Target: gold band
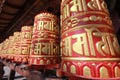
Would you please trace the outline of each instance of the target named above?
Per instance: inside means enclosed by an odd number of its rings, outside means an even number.
[[[82,16],[90,14],[97,14],[107,16],[109,15],[105,13],[98,11],[100,12],[96,11],[86,11],[88,12],[83,12],[70,17],[65,20],[66,21],[72,19],[74,17]]]
[[[19,55],[18,53],[18,56],[16,55],[18,57],[29,57],[29,55],[27,54],[21,54]]]
[[[70,58],[66,57],[63,57],[62,60],[73,61],[101,61],[99,62],[104,61],[109,61],[111,62],[118,61],[119,63],[120,59],[120,58],[81,58],[69,57]]]
[[[112,30],[112,27],[108,26],[109,25],[96,24],[88,24],[86,25],[82,25],[69,29],[68,30],[63,32],[62,35],[63,35],[71,31],[75,31],[83,28],[90,28],[95,27],[93,28],[97,27],[95,28],[101,28],[102,25],[102,28],[105,27]]]
[[[39,57],[37,58],[42,57],[61,57],[57,55],[30,55],[30,57]]]

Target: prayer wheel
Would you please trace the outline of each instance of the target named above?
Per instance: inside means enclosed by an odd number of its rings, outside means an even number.
[[[0,44],[1,48],[1,51],[0,56],[1,54],[1,59],[5,59],[5,48],[4,47],[5,41],[4,41]]]
[[[3,48],[3,43],[0,43],[0,51],[1,51],[0,55],[0,59],[2,59],[2,48],[3,50],[2,46]]]
[[[19,56],[15,54],[19,53],[19,49],[20,37],[20,32],[14,32],[13,36],[14,38],[14,40],[10,43],[12,43],[10,47],[11,47],[13,51],[12,52],[13,61],[15,61],[16,56]]]
[[[31,34],[32,30],[32,26],[23,26],[21,29],[21,31],[19,37],[21,37],[17,40],[19,40],[18,46],[19,44],[18,48],[19,50],[17,54],[16,55],[16,60],[15,58],[16,62],[23,63],[28,63],[28,60],[30,52],[31,38],[31,36],[32,32]]]
[[[21,33],[19,32],[14,32],[14,41],[13,45],[15,45],[16,46],[15,51],[14,53],[18,53],[18,45],[19,47],[21,37],[20,36]]]
[[[9,43],[9,39],[5,39],[3,49],[4,50],[3,53],[5,59],[7,59],[7,58],[9,54],[8,53]]]
[[[18,61],[17,58],[18,57],[20,56],[18,54],[21,52],[19,48],[20,46],[20,42],[21,36],[20,38],[21,32],[14,32],[14,39],[13,46],[14,52],[13,50],[14,56],[14,61],[17,62]]]
[[[71,75],[79,77],[91,78],[96,79],[96,78],[100,79],[107,78],[119,78],[120,76],[120,50],[117,39],[114,33],[114,31],[112,27],[112,23],[105,3],[104,0],[62,0],[61,5],[61,41],[62,65],[62,71]]]
[[[59,35],[59,23],[57,17],[55,15],[48,13],[41,13],[35,16],[33,31],[32,40],[32,44],[31,42],[32,46],[30,56],[30,64],[33,65],[51,65],[56,64],[60,62],[59,49],[59,44],[60,40]]]
[[[8,54],[8,59],[12,61],[14,60],[14,54],[15,56],[14,52],[14,48],[13,43],[14,45],[14,38],[16,37],[12,36],[9,36],[9,45],[8,52],[9,56]]]

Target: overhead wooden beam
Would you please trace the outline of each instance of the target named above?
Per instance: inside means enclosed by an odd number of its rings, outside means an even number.
[[[9,20],[7,21],[12,20],[7,18],[6,18],[2,16],[1,15],[0,20],[6,20],[4,21]]]
[[[18,6],[14,5],[11,4],[6,1],[5,4],[6,5],[12,8],[18,9],[22,8],[22,6]]]
[[[52,12],[56,12],[56,7],[57,8],[59,12],[59,8],[58,8],[60,5],[60,0],[53,0],[55,1],[49,0],[44,0],[46,1],[42,0],[32,0],[30,1],[34,1],[28,4],[30,5],[25,5],[28,7],[24,7],[22,10],[21,14],[17,15],[13,20],[11,24],[9,24],[9,25],[4,31],[4,37],[5,35],[4,39],[9,36],[13,34],[13,32],[14,32],[21,29],[21,27],[28,24],[28,25],[30,24],[28,23],[33,24],[31,23],[30,22],[34,22],[30,20],[33,20],[35,15],[41,12],[47,11],[47,9],[51,6],[53,8],[55,8]],[[44,2],[48,1],[50,2],[48,3],[44,3]],[[57,14],[59,13],[54,13]],[[56,3],[57,2],[59,3]]]
[[[0,22],[0,24],[10,24],[7,22],[8,23],[4,22]]]
[[[3,14],[12,15],[13,15],[13,16],[17,14],[15,13],[11,13],[4,11],[2,11]]]
[[[16,19],[14,19],[15,21],[13,21],[15,23],[11,25],[11,27],[7,30],[7,32],[5,32],[5,35],[7,36],[12,33],[14,29],[14,27],[17,27],[18,30],[18,27],[20,27],[20,26],[16,26],[16,25],[20,25],[21,23],[23,18],[25,19],[25,16],[27,16],[27,14],[31,11],[31,9],[33,9],[33,8],[36,4],[38,4],[38,2],[39,0],[34,0],[35,1],[35,3],[31,4],[31,6],[29,6],[29,8],[27,8],[27,10],[24,12],[24,10],[22,10],[23,11],[23,14],[21,16],[20,15],[18,17],[16,17]],[[20,17],[19,19],[18,17]],[[30,4],[29,4],[30,5]]]

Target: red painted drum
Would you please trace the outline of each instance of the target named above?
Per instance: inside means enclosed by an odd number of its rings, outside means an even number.
[[[0,55],[1,59],[4,59],[4,40],[0,45],[1,52]]]
[[[14,36],[13,34],[14,40],[11,40],[11,44],[10,42],[11,46],[10,44],[11,50],[11,56],[12,54],[11,58],[11,60],[12,58],[14,62],[16,57],[17,56],[19,55],[15,55],[18,53],[19,49],[20,37],[20,32],[14,32]]]
[[[19,52],[20,54],[20,48],[19,50],[20,45],[20,41],[21,37],[19,36],[21,36],[21,32],[14,32],[14,41],[12,45],[13,45],[14,52],[13,50],[14,55],[14,59],[15,63],[17,60],[16,57],[17,59]]]
[[[41,13],[35,16],[35,18],[33,31],[32,42],[32,47],[30,57],[30,64],[33,65],[52,65],[60,62],[59,51],[59,44],[60,40],[59,35],[59,21],[55,15],[48,13]]]
[[[0,51],[1,51],[0,55],[0,59],[2,59],[2,53],[3,47],[3,43],[0,43]]]
[[[7,58],[9,54],[8,53],[9,43],[9,39],[5,39],[3,49],[4,50],[3,53],[5,59],[7,59]]]
[[[2,47],[1,53],[2,59],[7,59],[8,56],[7,52],[9,41],[9,39],[5,39],[5,41],[3,41],[2,45],[1,49]]]
[[[120,51],[117,39],[115,35],[112,27],[112,23],[109,16],[109,13],[106,7],[104,0],[62,0],[61,7],[61,35],[62,41],[61,39],[62,57],[62,71],[69,74],[80,77],[104,79],[102,78],[115,78],[120,77]]]
[[[9,43],[8,54],[9,54],[8,59],[13,61],[14,59],[14,54],[15,56],[14,51],[14,46],[13,46],[15,38],[14,36],[9,36]]]
[[[19,39],[20,43],[19,44],[19,50],[16,56],[16,59],[15,60],[19,63],[28,63],[29,56],[30,52],[31,38],[32,32],[32,26],[23,26],[21,29],[20,41]]]

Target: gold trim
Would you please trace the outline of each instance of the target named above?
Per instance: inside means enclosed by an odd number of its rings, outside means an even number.
[[[86,11],[88,12],[84,12],[74,15],[75,16],[70,16],[67,18],[65,18],[61,21],[66,21],[75,17],[84,16],[88,14],[92,14],[90,15],[95,14],[99,14],[103,16],[104,14],[104,16],[108,16],[109,17],[108,15],[110,15],[102,12],[94,11]]]
[[[99,62],[104,61],[120,61],[120,58],[81,58],[69,57],[62,57],[62,60],[75,61],[101,61]]]
[[[105,67],[101,67],[100,70],[100,78],[109,78],[110,77],[108,71],[109,70]]]
[[[45,17],[50,18],[57,20],[58,18],[57,19],[56,15],[48,13],[40,13],[39,15],[38,13],[35,17],[35,19],[41,19],[39,18],[44,17],[47,18]]]
[[[35,31],[32,33],[37,32],[41,33],[39,32],[43,33],[46,32],[50,34],[55,34],[55,35],[60,33],[57,31],[48,31],[43,29],[42,31],[38,30],[35,28]],[[35,27],[37,26],[36,24]]]
[[[86,76],[92,76],[90,67],[86,66],[83,68],[83,75]]]
[[[48,40],[48,42],[46,42],[47,44],[50,40],[54,40],[55,42],[55,39],[49,38],[48,39],[39,37],[37,38],[33,38],[32,42],[33,41],[38,40]],[[57,43],[57,40],[56,41]],[[41,43],[42,43],[42,42],[41,41]]]
[[[89,14],[97,14],[104,15],[110,17],[107,15],[110,15],[104,12],[98,11],[87,11],[85,12],[84,12],[74,15],[74,17],[81,16]]]
[[[87,12],[82,12],[80,15],[80,13],[74,16],[75,17],[81,16],[89,14],[97,14],[104,15],[110,17],[108,16],[109,14],[104,13],[100,11],[85,11]]]
[[[88,24],[86,25],[76,26],[76,27],[69,29],[68,30],[63,32],[62,35],[63,35],[69,32],[77,30],[84,28],[94,28],[92,27],[96,28],[100,28],[99,27],[101,28],[105,27],[110,29],[113,30],[113,28],[107,25],[97,24]],[[101,26],[102,26],[103,27],[101,27]]]
[[[29,54],[22,55],[20,54],[16,54],[15,57],[29,57]]]
[[[42,57],[59,57],[61,56],[53,55],[30,55],[30,57],[39,57],[37,58]]]
[[[117,65],[114,70],[115,72],[115,77],[120,77],[120,69]]]
[[[76,74],[77,73],[76,70],[77,72],[76,66],[72,65],[70,67],[70,71],[72,74]]]

